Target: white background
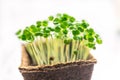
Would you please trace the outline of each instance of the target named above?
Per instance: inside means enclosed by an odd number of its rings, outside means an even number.
[[[120,54],[120,37],[117,33],[120,27],[119,22],[120,16],[118,13],[120,10],[119,6],[120,4],[116,1],[118,0],[0,0],[0,80],[24,80],[19,72],[18,67],[20,64],[21,53],[21,49],[20,45],[23,44],[16,38],[15,33],[17,30],[25,27],[35,23],[36,21],[41,19],[45,19],[50,15],[54,15],[57,13],[67,13],[75,17],[79,20],[83,19],[87,20],[90,24],[101,36],[103,40],[103,44],[97,46],[97,50],[91,52],[95,57],[96,59],[97,57],[98,62],[95,66],[92,78],[92,80],[120,80],[119,73],[120,75],[120,58],[119,60]]]

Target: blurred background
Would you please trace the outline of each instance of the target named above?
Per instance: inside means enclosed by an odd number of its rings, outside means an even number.
[[[35,23],[38,20],[45,19],[50,15],[54,15],[57,13],[67,13],[77,18],[77,20],[81,20],[84,19],[91,24],[89,25],[94,28],[96,32],[100,34],[103,40],[103,44],[102,45],[98,45],[96,50],[91,50],[91,53],[94,55],[98,62],[95,66],[92,78],[91,80],[120,80],[119,74],[120,74],[120,24],[120,0],[58,0],[10,0],[0,0],[0,80],[23,80],[23,79],[18,69],[19,66],[21,61],[21,47],[22,41],[18,40],[15,34],[17,30],[25,27]]]

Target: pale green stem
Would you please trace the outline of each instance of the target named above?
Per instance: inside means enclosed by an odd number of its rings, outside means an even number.
[[[25,44],[25,46],[32,60],[34,65],[38,64],[37,63],[37,61],[36,60],[32,49],[30,43],[26,43],[28,44]]]
[[[72,40],[69,45],[69,61],[73,60],[72,59],[72,46],[73,48],[72,44]]]
[[[65,62],[64,49],[64,44],[63,40],[60,40],[60,44],[61,52],[60,51],[61,55],[61,62]]]
[[[47,49],[47,53],[48,65],[50,62],[51,53],[50,44],[50,39],[49,42],[47,38],[46,40]]]
[[[54,51],[54,44],[53,46],[54,43],[52,35],[51,34],[50,41],[50,57],[53,57]],[[53,62],[54,61],[50,61],[51,65]]]
[[[40,52],[38,48],[37,47],[33,41],[33,47],[36,53],[37,57],[39,61],[39,64],[43,64],[42,57],[40,54]]]
[[[33,51],[33,53],[37,62],[38,66],[39,64],[39,60],[37,55],[35,51],[32,43],[31,44],[31,48]]]
[[[82,57],[83,55],[83,40],[80,45],[80,59],[84,58]]]
[[[64,44],[64,50],[65,62],[67,62],[67,58],[66,49],[66,46],[68,45]]]
[[[57,39],[58,47],[58,61],[61,62],[61,50],[60,43],[60,39]]]
[[[75,47],[76,43],[75,45],[75,40],[73,40],[72,43],[72,61],[75,61],[75,54],[74,53]]]
[[[79,59],[78,58],[78,40],[76,40],[76,46],[75,50],[77,50],[77,54],[74,56],[76,56],[75,60]]]
[[[85,50],[83,58],[85,60],[87,60],[87,59],[89,55],[89,48],[85,46],[84,47],[84,52]]]
[[[44,50],[44,54],[46,58],[46,63],[49,64],[48,60],[48,56],[47,47],[46,41],[45,40],[42,44],[43,50]]]
[[[77,60],[79,60],[80,52],[80,41],[78,39],[77,44],[77,52],[78,50],[77,56]]]
[[[59,61],[58,56],[58,40],[56,38],[54,41],[54,46],[55,54],[54,52],[55,61],[53,62],[57,63]]]
[[[42,43],[43,43],[43,42],[41,37],[37,42],[39,50],[40,50],[40,52],[42,59],[43,63],[46,64],[46,59],[45,54]]]
[[[69,45],[66,45],[66,51],[67,63],[69,60]]]

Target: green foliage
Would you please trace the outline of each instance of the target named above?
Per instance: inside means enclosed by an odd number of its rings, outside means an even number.
[[[18,30],[16,33],[16,35],[20,35],[21,31],[22,30]]]
[[[50,16],[48,17],[49,21],[51,21],[55,18],[52,16]]]
[[[96,44],[102,44],[102,40],[99,35],[95,32],[93,28],[89,27],[89,25],[85,20],[79,21],[77,21],[74,17],[67,14],[66,13],[62,14],[59,13],[55,16],[49,16],[48,19],[49,20],[37,21],[36,24],[35,24],[28,26],[23,30],[18,30],[16,33],[16,34],[18,37],[20,39],[25,42],[26,42],[25,44],[26,48],[30,55],[32,59],[33,63],[33,64],[42,65],[57,64],[55,63],[63,62],[74,61],[82,59],[87,60],[88,56],[90,52],[88,51],[91,49],[96,49]]]
[[[73,40],[69,39],[65,39],[64,42],[66,44],[71,44],[69,43]]]
[[[80,31],[76,29],[72,31],[72,34],[75,36],[80,34]]]
[[[72,22],[76,21],[75,20],[75,18],[74,17],[70,17],[69,21]]]
[[[58,25],[56,28],[55,26],[55,31],[56,33],[60,32],[61,29]]]
[[[53,21],[53,22],[56,26],[57,23],[58,25],[60,21],[59,18],[55,18]]]
[[[48,21],[45,20],[42,22],[42,26],[46,26],[44,27],[48,26]]]
[[[37,21],[36,23],[38,28],[39,27],[43,24],[42,23],[41,21]]]
[[[98,39],[96,40],[98,44],[102,44],[102,40],[100,39]]]

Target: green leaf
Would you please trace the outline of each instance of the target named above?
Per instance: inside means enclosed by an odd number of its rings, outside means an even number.
[[[68,20],[69,16],[69,15],[64,13],[63,16],[60,17],[60,21],[63,22]]]
[[[68,26],[70,30],[71,30],[75,29],[74,24],[69,24]]]
[[[51,31],[53,31],[55,30],[51,27],[49,27],[47,28]]]
[[[77,55],[78,54],[78,50],[74,50],[74,54]]]
[[[23,30],[18,30],[16,33],[16,35],[20,35],[22,31]]]
[[[66,44],[70,44],[71,40],[72,39],[65,39],[64,42]]]
[[[94,48],[95,46],[95,44],[93,43],[89,43],[86,45],[90,48]]]
[[[75,28],[72,26],[70,26],[69,29],[72,30]]]
[[[49,16],[48,18],[51,22],[54,18],[53,16]]]
[[[90,42],[94,42],[94,38],[93,37],[89,37],[88,40]]]
[[[73,39],[76,40],[81,40],[81,37],[79,36],[73,36]]]
[[[23,35],[18,38],[21,38],[24,42],[26,39],[26,37],[23,33]]]
[[[75,27],[80,27],[82,25],[79,23],[74,24],[77,26]]]
[[[33,41],[34,39],[34,35],[30,32],[27,30],[27,27],[23,32],[23,36],[22,34],[21,38],[24,42],[25,40],[28,41]]]
[[[97,39],[96,41],[98,44],[102,44],[102,40],[101,39]]]
[[[37,27],[34,25],[29,26],[32,28]]]
[[[60,32],[61,28],[58,26],[56,27],[55,28],[55,32]]]
[[[65,13],[63,15],[64,18],[69,18],[69,15]]]
[[[86,23],[86,21],[84,20],[81,21],[84,23]]]
[[[58,14],[55,16],[60,17],[63,15],[61,13],[56,13]]]
[[[56,24],[54,25],[59,24],[60,21],[59,18],[55,18],[53,21],[53,24]]]
[[[93,29],[92,28],[88,28],[90,29],[87,29],[88,34],[93,35],[95,33]]]
[[[43,35],[45,38],[49,37],[50,34],[48,33],[44,33]]]
[[[61,23],[63,21],[67,21],[67,18],[66,17],[62,17],[61,19]]]
[[[100,37],[99,36],[97,33],[95,36],[96,39]]]
[[[43,33],[39,32],[37,32],[36,31],[35,36],[43,36]]]
[[[48,28],[44,28],[43,31],[45,33],[50,33],[50,29]]]
[[[84,28],[86,28],[90,25],[84,20],[82,20],[81,26]]]
[[[28,36],[27,39],[29,42],[33,42],[34,40],[34,36],[32,35],[30,36]]]
[[[46,26],[44,27],[48,26],[48,21],[45,20],[42,22],[42,26]]]
[[[68,16],[67,15],[63,15],[61,18],[61,22],[67,21],[68,20]]]
[[[35,25],[31,25],[30,28],[28,28],[30,32],[34,33],[38,31],[37,27]]]
[[[65,21],[61,23],[60,27],[64,29],[66,29],[68,27],[68,23]]]
[[[74,35],[79,35],[80,33],[80,31],[78,30],[73,30],[72,33]]]
[[[84,35],[84,39],[87,40],[89,36],[88,35]]]
[[[68,30],[64,29],[66,30],[63,30],[63,33],[66,34],[68,33]]]
[[[36,23],[38,28],[39,27],[43,24],[42,23],[41,21],[37,21]]]
[[[81,33],[82,32],[85,30],[81,27],[78,27],[78,29]]]
[[[70,22],[74,22],[75,20],[75,18],[74,17],[70,17],[69,21],[70,19]]]
[[[27,30],[26,29],[23,31],[23,35],[30,36],[32,34]]]

